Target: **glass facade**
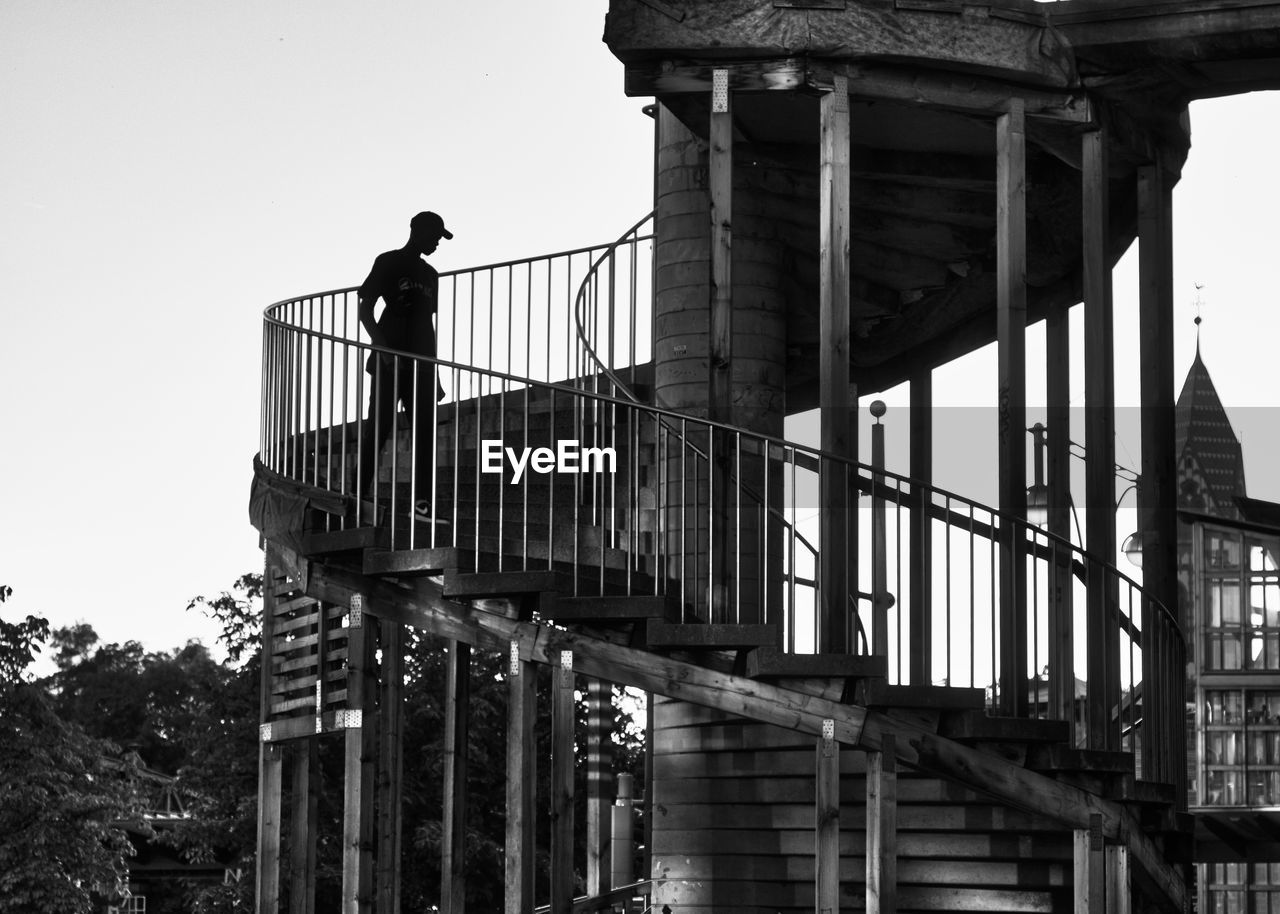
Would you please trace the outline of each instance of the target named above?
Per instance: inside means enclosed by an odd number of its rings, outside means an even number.
[[[1202,803],[1206,806],[1280,806],[1280,691],[1207,689],[1204,693],[1204,753],[1205,793]]]

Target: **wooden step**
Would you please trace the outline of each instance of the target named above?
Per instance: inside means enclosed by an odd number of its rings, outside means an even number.
[[[420,548],[391,551],[374,549],[367,550],[363,557],[363,573],[369,575],[396,575],[439,574],[445,571],[458,569],[458,558],[459,550],[451,547],[437,547],[435,548]]]
[[[555,596],[539,611],[545,616],[560,623],[577,622],[612,622],[654,619],[665,621],[676,621],[679,617],[679,608],[676,602],[665,596],[637,596],[573,597]]]
[[[938,735],[968,744],[987,742],[1032,742],[1067,743],[1070,737],[1070,726],[1068,722],[1056,720],[1033,720],[1004,717],[992,717],[973,710],[965,710],[946,715],[940,723]]]
[[[1028,755],[1027,768],[1044,773],[1058,773],[1062,772],[1107,775],[1134,775],[1134,757],[1130,753],[1098,750],[1078,749],[1063,745],[1047,744],[1033,747]]]
[[[651,619],[647,622],[645,636],[648,648],[676,648],[690,650],[716,650],[753,648],[777,643],[779,632],[777,626],[756,624],[738,625],[732,624],[672,623]]]
[[[867,655],[841,654],[802,654],[786,653],[770,644],[748,652],[746,662],[746,675],[752,678],[767,679],[802,677],[884,678],[887,674],[887,658]]]
[[[985,707],[985,692],[981,689],[932,686],[890,685],[882,681],[868,680],[859,683],[855,696],[855,703],[872,708],[908,708],[935,711],[958,710],[977,710]]]
[[[337,531],[309,533],[303,537],[303,552],[308,556],[331,555],[364,551],[370,549],[386,549],[389,545],[390,535],[386,529],[366,526]]]
[[[451,597],[514,596],[546,592],[557,593],[573,593],[573,579],[568,575],[554,571],[468,572],[446,570],[444,575],[443,596]]]

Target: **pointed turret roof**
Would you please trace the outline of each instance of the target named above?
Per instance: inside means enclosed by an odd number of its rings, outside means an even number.
[[[1179,478],[1179,506],[1234,517],[1237,513],[1234,498],[1246,495],[1242,449],[1200,353],[1198,341],[1196,355],[1176,404],[1175,428]]]

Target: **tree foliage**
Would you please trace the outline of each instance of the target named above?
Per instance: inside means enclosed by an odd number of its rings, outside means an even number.
[[[36,911],[60,914],[83,914],[91,910],[95,896],[113,896],[123,888],[127,874],[127,858],[132,852],[125,826],[141,823],[142,814],[134,787],[137,757],[122,754],[114,743],[88,735],[82,727],[59,716],[43,686],[28,681],[27,667],[49,633],[47,621],[29,615],[23,623],[0,622],[0,749],[0,912],[18,914]]]

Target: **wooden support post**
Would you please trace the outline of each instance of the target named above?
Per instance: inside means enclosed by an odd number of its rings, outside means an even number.
[[[258,802],[257,914],[275,914],[279,909],[280,883],[282,772],[283,763],[281,744],[264,740],[260,744]]]
[[[817,740],[816,775],[816,882],[817,914],[838,914],[840,889],[840,747],[834,736],[834,721],[824,721],[822,736]]]
[[[896,840],[896,746],[893,734],[885,734],[880,751],[867,753],[866,798],[866,914],[895,914],[897,897]]]
[[[1021,98],[1010,99],[1008,112],[1000,116],[997,123],[997,304],[999,448],[999,509],[1008,517],[1026,518],[1026,430],[1025,337],[1026,317],[1025,114]],[[1003,715],[1018,717],[1026,715],[1028,707],[1025,535],[1022,528],[1002,521],[1000,540],[1000,589],[999,706]]]
[[[1111,278],[1109,259],[1109,217],[1106,137],[1102,129],[1083,134],[1083,253],[1085,332],[1086,466],[1086,549],[1101,562],[1111,564],[1115,558],[1114,407],[1114,371]],[[1119,720],[1110,720],[1110,709],[1119,699],[1117,675],[1119,646],[1115,620],[1110,617],[1111,590],[1115,583],[1099,564],[1088,567],[1087,602],[1087,684],[1088,736],[1087,748],[1105,750],[1119,748]]]
[[[1106,903],[1105,908],[1106,914],[1131,914],[1132,904],[1128,848],[1120,844],[1106,847]]]
[[[574,690],[573,657],[572,651],[560,651],[560,667],[553,670],[552,707],[552,744],[550,812],[551,832],[550,914],[571,914],[574,885]]]
[[[1148,165],[1138,168],[1140,328],[1141,440],[1141,483],[1138,490],[1139,519],[1138,530],[1141,538],[1144,589],[1173,613],[1178,609],[1174,361],[1173,326],[1171,190],[1159,165]],[[1160,728],[1141,727],[1143,770],[1139,773],[1147,779],[1177,784],[1176,771],[1185,769],[1173,744],[1181,736],[1180,722],[1159,718]],[[1143,683],[1159,683],[1156,650],[1143,650]],[[1149,601],[1143,601],[1142,632],[1155,632],[1154,610]],[[1148,707],[1144,716],[1150,722],[1152,709]],[[1161,732],[1173,726],[1176,732]]]
[[[709,133],[710,261],[711,268],[708,370],[709,416],[713,421],[732,422],[732,351],[733,347],[732,240],[733,127],[727,69],[715,69],[713,73],[713,87]],[[731,592],[730,555],[734,539],[729,527],[730,471],[729,443],[725,434],[712,430],[711,453],[717,458],[710,468],[711,504],[708,541],[711,552],[708,601],[709,618],[727,621],[739,621],[729,611],[738,594]]]
[[[833,89],[821,97],[820,186],[820,380],[819,384],[821,448],[839,455],[857,457],[850,447],[849,430],[855,418],[856,404],[850,393],[850,129],[847,77],[836,74]],[[856,514],[856,491],[851,491],[842,463],[823,462],[820,486],[820,573],[821,613],[818,651],[844,654],[849,651],[849,592],[850,554],[856,555],[856,540],[850,544],[848,530],[849,519]]]
[[[613,797],[612,755],[613,705],[613,688],[611,683],[596,679],[589,679],[587,693],[587,756],[586,765],[587,807],[586,812],[587,894],[593,897],[611,889],[610,878],[609,844]]]
[[[536,666],[520,659],[518,642],[512,641],[510,647],[507,675],[508,693],[506,773],[505,878],[504,914],[526,914],[534,908],[536,763],[535,742],[536,696]]]
[[[380,744],[378,775],[378,801],[377,906],[378,914],[400,914],[402,770],[404,651],[404,628],[399,624],[384,620],[379,624],[382,641],[382,666],[380,678]]]
[[[443,914],[461,914],[465,911],[466,881],[466,863],[465,859],[467,804],[466,785],[468,770],[470,667],[470,644],[452,640],[447,643],[449,656],[445,702],[444,786],[443,799],[443,841],[441,867],[441,897]]]
[[[1071,542],[1070,517],[1070,359],[1069,310],[1066,305],[1050,309],[1046,319],[1047,468],[1048,512],[1048,532],[1067,542]],[[1074,701],[1075,679],[1074,665],[1073,582],[1070,550],[1056,548],[1049,570],[1050,636],[1050,715],[1069,722],[1075,719]]]
[[[270,726],[273,667],[272,663],[276,608],[275,586],[285,575],[269,556],[265,566],[264,579],[264,602],[262,632],[262,668],[260,678],[260,724],[256,883],[256,914],[275,914],[279,911],[282,771],[281,750],[279,744],[271,742]]]
[[[314,914],[318,817],[318,804],[320,792],[319,739],[315,736],[292,742],[291,818],[289,914]]]
[[[888,618],[887,521],[885,499],[874,487],[871,502],[872,567],[872,602],[873,636],[871,654],[888,658],[889,653]],[[871,403],[871,411],[875,421],[872,427],[872,471],[883,471],[885,466],[885,454],[884,427],[880,421],[885,412],[885,404],[878,400]],[[881,485],[885,481],[882,475],[878,476],[873,473],[873,482]]]
[[[728,84],[729,70],[716,68],[713,72],[713,84],[709,139],[709,179],[711,238],[711,255],[709,368],[710,416],[714,421],[727,422],[731,420],[731,371],[733,324],[732,289],[732,222],[733,132],[731,100]]]
[[[932,678],[932,523],[928,503],[932,500],[929,488],[922,488],[919,494],[922,501],[921,507],[911,511],[909,533],[910,646],[909,673],[911,685],[929,685]],[[932,481],[933,449],[932,401],[932,369],[926,366],[913,375],[910,382],[910,464],[909,473],[912,479],[929,485]]]
[[[1073,834],[1074,914],[1106,914],[1106,865],[1104,841],[1100,816],[1094,813],[1090,829],[1075,829]]]
[[[364,610],[364,598],[357,595],[352,597],[348,620],[347,657],[347,707],[340,715],[345,731],[344,762],[344,800],[342,854],[342,914],[367,914],[372,908],[372,859],[374,796],[374,757],[373,724],[369,699],[371,690],[372,640],[369,636],[369,620]]]

